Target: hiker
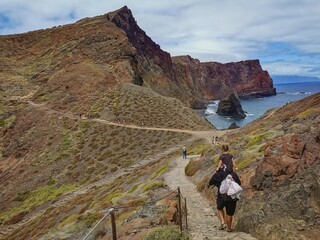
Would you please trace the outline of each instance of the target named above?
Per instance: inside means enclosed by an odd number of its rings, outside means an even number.
[[[237,170],[236,165],[235,167],[234,159],[233,155],[229,153],[229,147],[227,144],[223,144],[221,147],[223,153],[220,155],[218,165],[216,169],[216,173],[212,177],[210,180],[209,185],[213,185],[218,188],[218,192],[216,201],[218,213],[221,221],[221,226],[220,224],[219,230],[224,230],[227,226],[227,231],[230,232],[232,231],[232,226],[233,216],[235,212],[237,199],[233,199],[225,194],[221,194],[219,190],[222,181],[230,174],[235,182],[241,185],[240,180],[238,176],[233,170],[233,169]],[[227,210],[225,215],[224,208]]]
[[[182,149],[182,153],[183,159],[186,159],[187,157],[187,150],[185,144]]]
[[[221,147],[223,152],[221,156],[220,154],[218,165],[216,169],[216,171],[217,171],[221,170],[225,178],[229,173],[233,172],[233,169],[234,167],[236,171],[238,169],[236,168],[233,155],[228,152],[229,150],[229,148],[227,144],[223,144]]]
[[[213,136],[212,139],[212,144],[215,144],[213,145],[217,144],[218,140],[218,136]]]
[[[219,230],[224,230],[226,227],[228,232],[232,232],[233,231],[232,226],[233,221],[233,217],[235,213],[236,206],[238,199],[233,199],[229,196],[226,195],[228,194],[221,194],[219,190],[221,185],[221,182],[226,178],[221,170],[217,171],[217,173],[216,171],[210,180],[209,185],[217,186],[218,190],[216,201],[217,208],[221,223]],[[241,182],[238,176],[235,172],[231,172],[229,173],[234,181],[240,185],[241,185]]]

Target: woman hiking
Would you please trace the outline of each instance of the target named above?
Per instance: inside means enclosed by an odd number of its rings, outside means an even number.
[[[233,199],[225,194],[221,194],[219,190],[222,181],[230,174],[233,180],[241,186],[241,182],[237,174],[233,170],[233,168],[238,169],[234,165],[234,159],[232,154],[228,153],[229,149],[228,145],[224,144],[223,143],[222,148],[223,154],[219,158],[218,166],[215,173],[210,180],[209,185],[215,185],[218,189],[217,197],[216,201],[218,213],[221,223],[219,230],[224,230],[226,227],[228,232],[232,232],[233,231],[232,227],[233,217],[235,213],[237,199]],[[226,211],[225,213],[224,208]]]

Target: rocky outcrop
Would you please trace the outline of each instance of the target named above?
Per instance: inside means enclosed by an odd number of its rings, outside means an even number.
[[[245,112],[243,110],[239,100],[234,93],[232,93],[227,97],[219,101],[217,112],[218,115],[234,117],[235,118],[245,118],[246,116]]]
[[[203,107],[202,101],[199,99],[195,99],[189,91],[184,91],[171,80],[174,78],[174,73],[170,54],[162,50],[159,45],[154,42],[138,25],[134,18],[130,9],[125,6],[125,7],[107,14],[106,17],[110,22],[114,23],[117,27],[125,32],[131,45],[136,49],[136,53],[134,56],[135,62],[135,69],[136,73],[140,78],[143,83],[143,86],[148,87],[163,95],[171,97],[175,97],[181,100],[185,103],[191,106],[196,106]]]
[[[118,27],[123,30],[126,34],[130,43],[136,48],[137,52],[137,58],[143,69],[140,69],[143,71],[160,72],[160,74],[169,78],[172,78],[172,63],[170,54],[162,50],[159,45],[154,42],[138,25],[132,14],[131,10],[125,7],[110,13],[106,14],[107,19],[112,22]]]
[[[283,131],[282,135],[269,139],[263,148],[264,154],[262,160],[254,162],[253,174],[251,175],[248,188],[252,188],[253,190],[242,203],[237,224],[237,229],[251,232],[260,239],[268,239],[272,238],[279,239],[289,238],[302,239],[307,238],[311,239],[320,234],[319,226],[320,202],[320,186],[319,182],[320,162],[320,147],[319,140],[320,132],[318,127],[320,122],[320,110],[319,106],[320,94],[317,94],[290,104],[266,115],[264,120],[267,122],[259,121],[256,122],[256,127],[270,130],[279,134],[279,130]]]
[[[173,57],[173,63],[176,83],[182,88],[188,90],[192,85],[196,96],[197,96],[206,101],[208,100],[221,99],[234,92],[235,91],[240,98],[269,96],[277,94],[273,86],[273,82],[267,71],[263,71],[259,62],[259,60],[251,60],[222,64],[223,63],[211,62],[201,63],[199,60],[191,58],[190,56],[181,56],[179,57]]]
[[[137,50],[137,54],[136,58],[139,66],[137,69],[145,85],[150,87],[164,95],[176,97],[187,103],[194,108],[203,107],[203,103],[209,100],[220,99],[235,91],[236,91],[239,97],[254,97],[275,95],[275,91],[272,80],[267,72],[263,71],[258,60],[244,61],[233,63],[223,64],[215,62],[201,63],[200,61],[189,56],[174,57],[171,59],[170,54],[162,50],[137,24],[131,12],[126,6],[117,11],[107,14],[107,19],[114,23],[126,33],[130,42]]]
[[[240,128],[237,124],[233,122],[228,128],[229,129],[235,129]]]

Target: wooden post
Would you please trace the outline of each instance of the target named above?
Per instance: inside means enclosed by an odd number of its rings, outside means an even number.
[[[114,211],[112,211],[111,214],[112,231],[113,240],[117,240],[116,228],[116,224]]]
[[[181,194],[179,186],[178,188],[178,206],[179,210],[178,208],[179,214],[179,224],[181,233],[182,235],[182,213],[181,208],[182,210],[181,205]]]
[[[186,198],[184,198],[185,202],[185,217],[186,229],[188,229],[188,223],[187,219],[188,217],[187,202]]]

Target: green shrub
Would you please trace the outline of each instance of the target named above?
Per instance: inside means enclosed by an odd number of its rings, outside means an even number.
[[[5,119],[0,119],[0,128],[8,128],[15,122],[16,118],[13,116],[14,117],[10,117]]]
[[[162,181],[157,181],[149,183],[144,187],[142,192],[146,192],[150,190],[152,190],[163,187],[164,186],[164,182]]]
[[[312,114],[313,113],[312,109],[308,109],[298,115],[298,118],[303,118],[308,116]]]
[[[143,239],[146,240],[188,240],[190,239],[188,235],[186,233],[182,233],[181,235],[180,231],[176,228],[171,227],[167,226],[164,226],[166,227],[162,227],[152,232]]]
[[[193,160],[189,162],[185,168],[185,175],[190,176],[192,176],[201,168],[201,164],[200,160]]]
[[[210,146],[209,145],[199,144],[189,151],[188,152],[189,155],[197,155],[201,154],[206,150],[210,148]]]
[[[0,222],[5,221],[9,219],[13,216],[19,213],[24,212],[28,212],[35,208],[36,207],[41,205],[47,202],[55,199],[64,193],[67,192],[76,190],[76,187],[72,185],[66,185],[59,187],[57,187],[50,185],[42,187],[41,187],[34,191],[30,192],[26,192],[18,193],[16,199],[16,200],[21,202],[22,203],[18,206],[10,209],[1,213],[0,214]]]
[[[259,145],[264,141],[269,138],[277,134],[275,133],[277,132],[272,131],[268,131],[260,134],[255,135],[254,137],[250,139],[246,145],[246,148],[248,148],[254,145]]]
[[[168,163],[165,163],[162,167],[158,169],[152,174],[151,179],[154,179],[160,175],[164,173],[166,172],[164,171],[166,171],[168,167]]]

